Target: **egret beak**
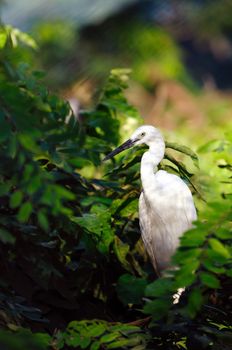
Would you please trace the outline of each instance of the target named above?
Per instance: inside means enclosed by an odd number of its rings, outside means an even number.
[[[134,144],[136,140],[127,139],[129,140],[126,141],[121,145],[108,154],[103,160],[104,161],[105,161],[113,157],[123,151],[127,149],[132,147]]]

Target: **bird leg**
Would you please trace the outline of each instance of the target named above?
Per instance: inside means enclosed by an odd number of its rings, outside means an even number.
[[[180,298],[182,294],[185,290],[185,288],[178,288],[177,292],[174,294],[173,295],[173,304],[178,304],[180,300]]]

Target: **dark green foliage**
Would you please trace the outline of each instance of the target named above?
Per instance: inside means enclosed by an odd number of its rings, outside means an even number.
[[[231,314],[232,314],[230,297],[232,288],[231,271],[232,267],[231,230],[232,211],[231,206],[231,196],[229,192],[217,201],[206,205],[202,220],[195,223],[195,228],[189,231],[182,237],[180,247],[173,258],[173,263],[179,268],[168,271],[167,275],[147,286],[146,291],[146,295],[152,299],[145,304],[144,311],[147,314],[151,314],[154,320],[166,319],[170,323],[171,322],[176,324],[173,328],[178,334],[186,337],[184,343],[187,348],[191,349],[197,346],[201,348],[209,348],[211,345],[213,349],[230,348],[232,343],[231,322]],[[179,287],[185,287],[186,289],[178,305],[173,305],[173,301],[172,296]],[[223,152],[232,148],[229,139],[222,148],[217,148],[215,152]],[[225,190],[228,191],[231,185],[231,177],[228,178]],[[155,323],[153,326],[156,333],[159,329],[159,325]],[[163,332],[169,334],[170,327]],[[221,333],[220,330],[225,329],[225,333]],[[194,336],[188,333],[194,331]],[[216,322],[212,324],[212,319]],[[218,330],[214,329],[218,326]]]
[[[18,350],[27,349],[40,350],[44,350],[48,349],[48,347],[51,341],[51,337],[47,334],[43,333],[32,334],[29,330],[23,329],[22,329],[15,333],[12,337],[12,332],[8,331],[0,331],[0,344],[1,350]]]
[[[69,323],[65,332],[56,334],[54,338],[53,345],[58,349],[65,349],[67,344],[70,348],[77,348],[94,350],[103,349],[120,349],[124,348],[141,350],[146,349],[146,344],[148,339],[148,335],[142,333],[139,327],[133,325],[116,323],[112,324],[103,321],[95,320],[90,321],[73,321]]]
[[[29,37],[11,28],[1,28],[0,33],[1,60],[0,77],[0,241],[1,266],[0,323],[5,330],[0,333],[0,344],[8,350],[19,350],[18,344],[25,349],[68,349],[152,349],[160,347],[165,349],[196,348],[228,349],[231,344],[231,313],[230,296],[232,288],[231,277],[232,258],[231,239],[231,161],[230,157],[231,139],[213,145],[214,156],[226,159],[218,170],[230,173],[226,178],[224,192],[219,189],[215,200],[204,204],[204,210],[194,228],[183,236],[180,247],[173,258],[174,269],[170,269],[162,278],[156,280],[140,240],[137,204],[140,191],[139,162],[144,149],[132,150],[103,165],[102,159],[120,140],[120,132],[128,117],[140,122],[139,114],[127,102],[123,94],[127,86],[128,70],[113,70],[94,110],[82,112],[81,124],[76,120],[68,103],[51,94],[40,81],[41,75],[15,60],[13,44],[19,42],[33,47]],[[196,191],[191,171],[168,151],[168,147],[191,159],[194,165],[198,168],[198,158],[193,151],[184,146],[167,143],[167,152],[160,167],[179,175]],[[173,294],[181,287],[186,287],[179,304],[173,306]],[[9,338],[9,330],[14,331],[14,337]],[[26,328],[35,332],[33,336]]]
[[[125,305],[130,304],[141,304],[147,282],[146,279],[142,278],[137,278],[134,276],[127,274],[123,274],[125,275],[121,275],[118,281],[116,290],[120,299]]]

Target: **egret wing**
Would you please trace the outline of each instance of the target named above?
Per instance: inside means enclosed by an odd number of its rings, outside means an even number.
[[[160,275],[156,259],[156,256],[153,241],[154,230],[151,219],[152,211],[151,207],[145,197],[144,193],[142,192],[139,199],[139,219],[141,234],[142,239],[146,250],[151,260],[153,266],[158,276]]]
[[[139,212],[142,237],[148,253],[154,266],[155,261],[156,268],[160,271],[168,267],[171,257],[175,251],[179,244],[179,239],[182,234],[190,228],[192,227],[192,223],[196,218],[196,211],[191,193],[187,185],[177,176],[161,170],[154,175],[154,180],[150,186],[149,191],[144,191],[140,198]]]

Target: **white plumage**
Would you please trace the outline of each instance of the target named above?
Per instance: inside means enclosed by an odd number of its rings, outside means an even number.
[[[142,192],[139,199],[139,217],[141,233],[144,244],[155,270],[158,275],[169,266],[171,257],[178,246],[180,236],[192,226],[192,222],[197,219],[196,211],[191,192],[188,187],[182,179],[175,175],[156,168],[164,157],[165,145],[163,137],[159,130],[152,126],[146,125],[138,128],[124,144],[117,148],[108,155],[105,160],[126,149],[136,145],[145,144],[149,146],[148,151],[143,154],[140,168],[142,187]]]

